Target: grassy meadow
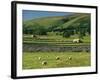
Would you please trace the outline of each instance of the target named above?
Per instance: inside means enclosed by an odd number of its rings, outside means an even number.
[[[72,36],[69,38],[62,37],[61,35],[57,35],[54,33],[49,33],[49,35],[40,36],[39,35],[36,39],[31,36],[33,35],[24,35],[23,38],[23,43],[29,43],[42,44],[47,44],[52,45],[50,44],[55,45],[67,45],[65,46],[72,45],[90,45],[90,36],[84,36],[82,40],[84,43],[72,43],[73,39],[78,38],[78,36],[77,35],[73,36]]]
[[[90,53],[86,52],[25,52],[23,55],[23,69],[32,69],[47,68],[51,68],[66,67],[79,67],[90,66],[90,56],[91,58]],[[42,62],[45,61],[48,63],[45,65],[43,65]],[[58,61],[56,58],[58,55],[60,59]],[[72,59],[69,59],[70,56]],[[38,58],[41,57],[41,59]]]

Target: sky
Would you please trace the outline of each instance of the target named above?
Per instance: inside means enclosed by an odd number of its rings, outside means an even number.
[[[41,11],[27,10],[23,10],[23,14],[22,12],[23,16],[23,20],[29,20],[43,17],[57,16],[61,16],[73,14],[69,12],[57,12],[45,11]]]

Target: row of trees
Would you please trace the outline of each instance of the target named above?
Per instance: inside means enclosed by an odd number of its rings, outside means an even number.
[[[47,29],[43,26],[40,25],[36,23],[32,25],[25,25],[24,23],[23,33],[26,34],[32,34],[33,36],[38,35],[47,35]]]

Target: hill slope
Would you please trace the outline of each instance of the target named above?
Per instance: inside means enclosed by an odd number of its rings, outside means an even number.
[[[83,20],[81,19],[87,19],[87,21],[90,17],[90,15],[88,14],[84,14],[80,13],[82,14],[77,13],[79,14],[75,14],[68,16],[60,16],[50,17],[40,18],[26,21],[24,21],[24,25],[28,26],[29,25],[34,25],[32,24],[36,23],[45,27],[50,27],[48,26],[57,25],[55,24],[59,25],[63,25],[63,28],[65,26],[69,26],[76,22],[79,22]],[[64,20],[65,20],[65,21],[64,22]]]
[[[70,30],[76,30],[76,33],[78,29],[78,32],[81,27],[81,31],[83,28],[83,31],[90,33],[90,14],[82,13],[76,13],[68,16],[59,16],[47,17],[35,19],[26,21],[23,22],[24,25],[22,26],[25,28],[36,27],[36,25],[39,26],[41,26],[41,28],[44,28],[50,32],[51,31],[57,31],[68,30],[72,29]]]

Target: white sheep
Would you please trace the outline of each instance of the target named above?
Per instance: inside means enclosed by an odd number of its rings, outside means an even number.
[[[67,58],[70,60],[72,60],[72,57]]]
[[[57,55],[56,60],[59,60],[61,58],[58,56]]]
[[[40,60],[41,60],[41,57],[37,58]]]
[[[82,43],[82,40],[78,39],[73,39],[73,43]]]
[[[47,61],[43,61],[42,64],[43,65],[47,65]]]

